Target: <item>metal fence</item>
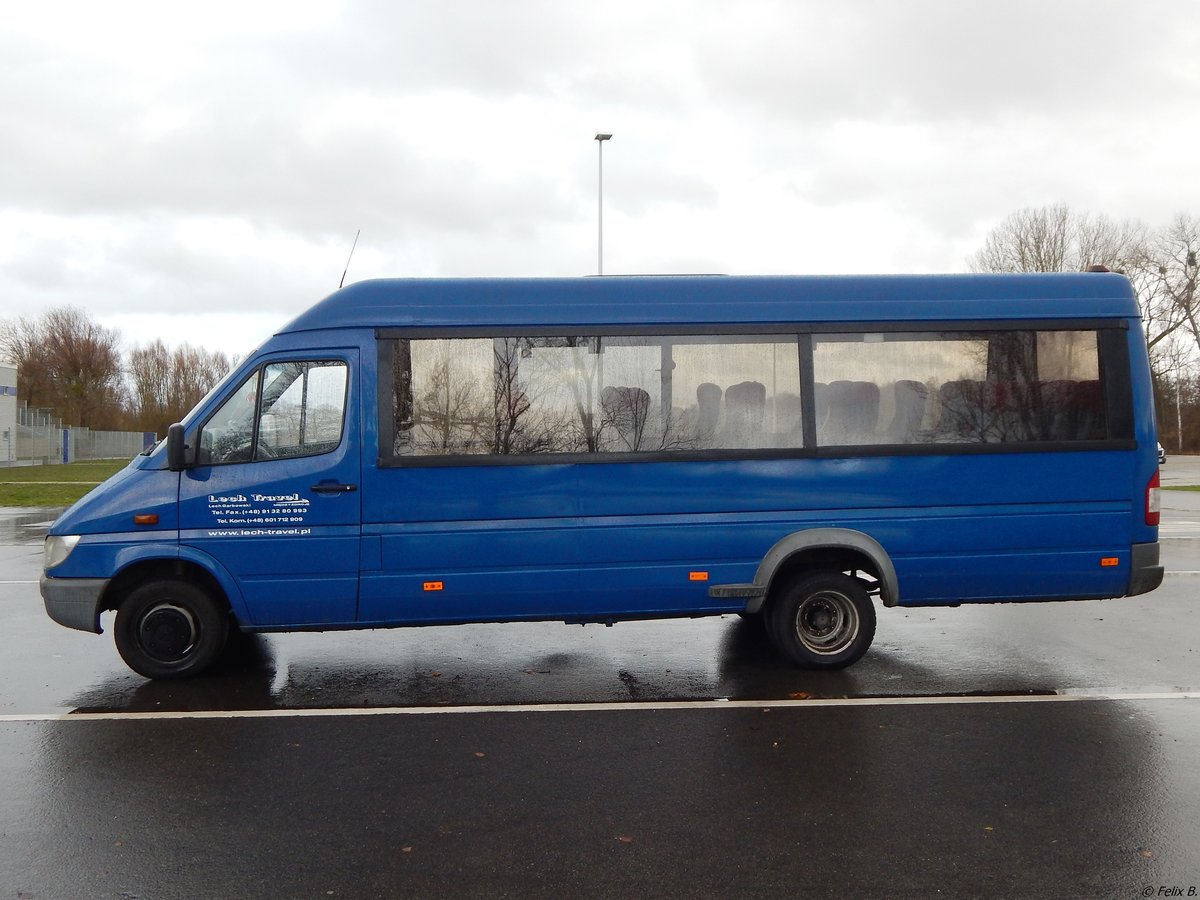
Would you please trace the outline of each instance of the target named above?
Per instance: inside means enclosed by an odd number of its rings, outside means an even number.
[[[87,428],[64,428],[64,461],[131,458],[155,442],[156,437],[153,433],[133,432],[97,431]]]
[[[16,410],[17,416],[15,451],[14,456],[16,461],[31,461],[35,463],[55,463],[62,462],[62,420],[56,417],[47,409],[22,406]]]
[[[157,440],[155,433],[139,432],[100,431],[87,428],[63,428],[60,421],[43,416],[30,415],[19,421],[16,428],[15,462],[30,461],[43,464],[54,464],[84,460],[132,458]]]
[[[61,428],[40,427],[18,424],[16,430],[15,459],[19,461],[24,460],[45,463],[53,463],[62,462],[61,445]]]

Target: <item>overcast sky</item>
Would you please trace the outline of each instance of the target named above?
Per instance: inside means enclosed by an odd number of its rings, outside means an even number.
[[[156,338],[243,354],[338,284],[356,230],[363,230],[346,281],[392,276],[590,275],[597,265],[597,130],[614,133],[604,148],[605,273],[833,273],[961,271],[989,230],[1017,208],[1063,202],[1079,210],[1162,225],[1178,212],[1200,213],[1200,4],[1175,0],[870,0],[766,2],[500,2],[343,2],[47,2],[6,4],[0,36],[0,316],[33,315],[56,305],[76,305],[123,334],[127,346]]]

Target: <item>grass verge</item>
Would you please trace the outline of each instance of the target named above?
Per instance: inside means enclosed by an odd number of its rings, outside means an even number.
[[[69,505],[83,496],[95,486],[126,466],[129,460],[102,460],[72,463],[64,465],[9,467],[0,468],[0,507],[53,507]]]

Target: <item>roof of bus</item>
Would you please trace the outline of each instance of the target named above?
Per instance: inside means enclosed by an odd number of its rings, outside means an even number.
[[[789,323],[793,322],[948,321],[1014,319],[1137,317],[1138,310],[1131,284],[1124,276],[1111,273],[1069,274],[794,276],[619,276],[565,278],[381,279],[358,282],[329,295],[280,330],[280,334],[334,328],[629,325]]]

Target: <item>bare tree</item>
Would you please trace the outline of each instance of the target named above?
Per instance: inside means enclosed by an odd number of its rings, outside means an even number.
[[[1182,216],[1167,229],[1152,233],[1143,224],[1130,220],[1117,222],[1102,215],[1093,216],[1059,205],[1019,210],[1008,217],[989,234],[982,249],[968,259],[969,269],[978,272],[1054,272],[1081,271],[1097,264],[1128,275],[1138,296],[1148,347],[1157,374],[1166,373],[1167,355],[1156,355],[1156,347],[1189,321],[1188,281],[1185,267],[1188,249],[1197,246],[1197,222]]]
[[[1163,386],[1180,386],[1200,347],[1200,308],[1197,304],[1200,248],[1200,219],[1181,213],[1167,226],[1152,232],[1136,221],[1116,222],[1103,216],[1092,217],[1061,205],[1016,211],[989,234],[983,248],[967,260],[972,272],[1076,271],[1100,264],[1129,276],[1138,298],[1158,399],[1160,424],[1167,424]],[[1173,424],[1178,425],[1181,410],[1174,410]],[[1183,396],[1181,391],[1171,390],[1177,399]]]
[[[171,361],[169,352],[160,339],[144,347],[136,347],[130,352],[127,370],[130,386],[131,412],[138,428],[144,431],[154,431],[161,434],[172,421],[168,400],[171,388]]]
[[[130,352],[127,370],[130,392],[130,414],[138,429],[164,434],[170,424],[181,419],[232,367],[225,353],[209,351],[184,343],[173,351],[168,350],[160,339],[150,344],[136,347]]]
[[[183,343],[173,351],[171,359],[171,378],[169,396],[169,404],[172,421],[177,421],[208,393],[233,367],[233,361],[222,352],[210,351]]]
[[[48,311],[44,316],[46,343],[45,351],[50,361],[51,376],[62,399],[60,408],[66,420],[83,427],[112,429],[119,427],[124,404],[119,332],[99,325],[79,308],[63,307]]]
[[[1157,422],[1160,440],[1165,445],[1176,451],[1183,452],[1186,430],[1184,422],[1188,408],[1194,406],[1195,379],[1188,376],[1194,367],[1195,347],[1191,335],[1181,329],[1155,347],[1152,359],[1156,401]]]
[[[0,344],[19,369],[18,397],[31,406],[53,408],[68,424],[96,428],[118,428],[124,417],[124,386],[121,380],[120,334],[115,330],[104,328],[79,308],[59,307],[48,311],[37,319],[23,318],[5,324],[0,331]]]
[[[1124,270],[1130,262],[1145,252],[1148,231],[1143,224],[1130,220],[1117,222],[1102,215],[1095,217],[1075,211],[1062,203],[1046,207],[1023,209],[1013,213],[990,232],[982,249],[968,258],[968,267],[975,272],[1058,272],[1083,271],[1094,265],[1102,265],[1115,270]]]
[[[1151,300],[1146,313],[1158,326],[1158,341],[1181,327],[1190,334],[1195,345],[1200,348],[1200,312],[1197,308],[1198,259],[1200,255],[1200,219],[1180,214],[1167,226],[1157,233],[1138,273],[1139,292]]]
[[[44,407],[57,408],[58,398],[53,392],[49,361],[45,352],[46,341],[44,324],[41,318],[22,318],[0,322],[0,350],[18,368],[18,401],[34,408]]]
[[[161,434],[199,401],[232,367],[227,355],[183,344],[172,353],[158,340],[130,351],[127,366],[122,365],[119,331],[102,327],[81,310],[62,306],[39,316],[0,321],[0,349],[18,368],[18,399],[32,407],[52,408],[67,424],[102,429],[136,428]]]

